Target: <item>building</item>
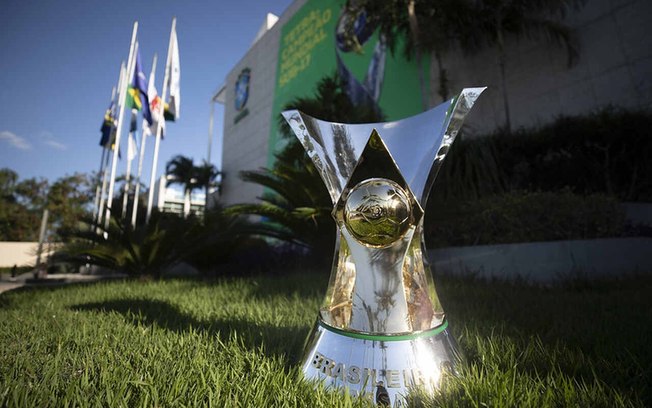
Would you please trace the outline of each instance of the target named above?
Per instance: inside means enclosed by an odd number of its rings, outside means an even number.
[[[154,188],[154,201],[153,206],[157,208],[162,212],[173,213],[183,215],[184,211],[184,204],[185,200],[184,193],[178,186],[167,186],[168,176],[162,176],[157,181]],[[197,190],[190,195],[189,210],[189,214],[203,215],[205,204],[205,192]]]
[[[356,83],[350,94],[373,100],[391,121],[421,112],[423,106],[416,65],[386,51],[376,33],[359,33],[360,52],[352,52],[350,45],[351,14],[344,8],[345,0],[295,0],[280,17],[267,16],[247,54],[228,73],[224,86],[213,99],[224,103],[222,203],[254,202],[262,192],[262,186],[239,181],[238,172],[272,165],[275,151],[284,144],[276,128],[283,107],[294,98],[312,95],[319,79],[336,71]],[[565,21],[576,30],[580,46],[579,60],[574,66],[568,66],[565,51],[543,43],[524,40],[508,42],[506,90],[509,95],[513,127],[543,124],[562,114],[582,114],[609,105],[645,109],[652,108],[652,31],[646,26],[652,19],[652,3],[647,0],[592,0]],[[489,89],[480,99],[467,120],[464,131],[479,133],[491,131],[502,125],[505,119],[500,78],[495,49],[486,49],[472,56],[450,51],[444,58],[451,90],[455,92],[463,87],[487,85]],[[430,60],[427,72],[428,86],[426,104],[431,108],[441,101],[437,93],[438,73],[436,60]]]

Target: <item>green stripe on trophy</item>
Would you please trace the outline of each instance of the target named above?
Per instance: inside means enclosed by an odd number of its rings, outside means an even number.
[[[405,334],[395,335],[367,334],[356,332],[347,331],[333,327],[320,320],[318,322],[320,326],[326,330],[336,333],[340,335],[357,339],[373,341],[400,341],[411,340],[436,336],[448,328],[448,322],[446,319],[439,327],[424,331]]]

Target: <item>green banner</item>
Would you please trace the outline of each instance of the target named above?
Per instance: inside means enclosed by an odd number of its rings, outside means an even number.
[[[345,0],[308,0],[281,29],[275,92],[273,104],[268,154],[268,166],[272,166],[275,160],[274,156],[287,142],[283,140],[278,129],[280,113],[291,100],[300,97],[313,97],[317,83],[324,77],[339,71],[340,76],[350,76],[357,87],[348,92],[352,99],[366,98],[378,105],[388,120],[396,120],[416,114],[423,110],[417,65],[414,61],[408,61],[402,56],[400,43],[395,56],[384,48],[377,32],[364,28],[365,14],[344,9]],[[429,72],[427,64],[423,72]]]

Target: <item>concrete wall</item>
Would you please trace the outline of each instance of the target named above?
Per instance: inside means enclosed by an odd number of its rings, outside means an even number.
[[[222,203],[226,205],[256,201],[256,197],[262,195],[262,187],[253,183],[244,183],[238,178],[238,173],[243,170],[254,170],[267,165],[268,141],[271,126],[276,126],[276,121],[271,119],[276,78],[277,60],[281,27],[306,1],[295,1],[283,14],[275,25],[251,47],[242,59],[229,73],[226,80],[225,116],[224,121],[223,168],[224,174],[222,189]],[[235,86],[238,76],[243,68],[251,68],[251,74],[248,100],[245,106],[249,113],[235,124],[235,117],[242,112],[235,109]]]
[[[626,222],[633,225],[642,225],[652,227],[652,204],[648,203],[629,202],[627,203],[623,203],[622,206],[625,213]]]
[[[36,254],[38,247],[38,242],[0,242],[0,267],[11,267],[15,265],[22,266],[34,265],[36,261]]]
[[[561,48],[525,40],[509,40],[507,44],[507,84],[513,128],[547,123],[561,114],[570,115],[582,114],[607,105],[615,105],[630,108],[652,108],[652,30],[649,25],[652,20],[652,0],[589,0],[581,11],[570,16],[566,23],[575,28],[580,44],[579,59],[576,65],[568,68],[565,50]],[[488,132],[504,124],[504,111],[496,49],[486,49],[475,55],[466,55],[461,52],[451,52],[444,56],[444,65],[448,72],[451,94],[464,87],[485,85],[489,87],[472,110],[465,125],[465,132]],[[431,66],[431,102],[435,105],[441,100],[436,91],[439,81],[436,63],[433,59]]]
[[[465,275],[469,274],[484,278],[493,278],[508,279],[523,278],[531,282],[551,282],[561,279],[579,277],[593,278],[600,277],[615,277],[628,274],[641,273],[652,274],[652,238],[646,237],[622,238],[543,242],[463,247],[455,247],[430,250],[428,254],[434,274]]]

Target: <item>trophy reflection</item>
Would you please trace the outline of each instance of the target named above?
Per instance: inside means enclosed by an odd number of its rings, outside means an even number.
[[[283,115],[313,162],[327,188],[333,203],[333,215],[338,229],[335,256],[326,297],[306,347],[302,368],[306,378],[322,380],[327,386],[342,387],[354,395],[362,395],[381,405],[400,405],[411,388],[420,387],[431,393],[438,389],[445,374],[455,370],[459,355],[438,298],[426,258],[423,237],[424,210],[432,185],[450,146],[456,137],[466,115],[485,88],[466,88],[456,97],[426,112],[400,121],[368,124],[339,124],[316,119],[297,111],[285,111]]]

